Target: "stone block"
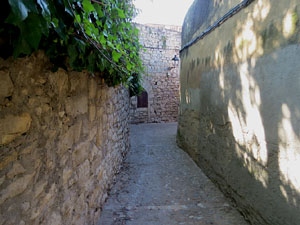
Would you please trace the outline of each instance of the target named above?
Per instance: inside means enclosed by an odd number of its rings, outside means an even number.
[[[0,103],[2,103],[6,97],[12,96],[14,90],[14,86],[11,80],[9,73],[9,71],[4,70],[6,71],[1,70],[0,73],[0,81],[1,79],[0,86]]]
[[[92,208],[95,208],[99,207],[99,197],[101,194],[102,189],[98,186],[96,186],[92,191],[91,197],[90,198],[90,202],[89,206]]]
[[[61,225],[62,223],[62,219],[61,215],[57,212],[53,212],[50,217],[47,224],[50,225]]]
[[[0,145],[4,145],[9,143],[13,141],[16,138],[27,132],[30,128],[32,120],[30,114],[28,113],[24,113],[22,114],[17,116],[13,115],[8,115],[6,116],[2,119],[0,119]]]
[[[74,125],[69,129],[72,129],[74,131],[74,135],[73,137],[74,143],[78,143],[80,139],[81,135],[82,124],[83,124],[82,120],[80,120],[76,122],[75,125]]]
[[[8,165],[12,162],[16,160],[18,156],[19,155],[15,152],[13,152],[13,153],[5,157],[1,158],[0,165],[0,171],[2,170]]]
[[[101,93],[99,94],[101,97],[102,102],[105,102],[108,98],[108,91],[107,93],[108,88],[104,86],[102,86],[101,89],[97,90]]]
[[[81,135],[82,123],[82,121],[80,120],[76,122],[75,125],[71,126],[67,131],[67,132],[62,135],[59,142],[59,150],[60,154],[62,154],[66,152],[67,150],[72,148],[73,144],[78,143],[80,139]]]
[[[76,147],[72,154],[72,158],[74,166],[77,166],[82,163],[87,159],[88,159],[90,148],[90,142],[83,142],[76,146]]]
[[[43,192],[45,188],[48,183],[48,182],[44,180],[45,181],[41,181],[36,184],[34,190],[34,198],[36,198]]]
[[[78,181],[80,186],[82,187],[86,186],[86,183],[87,185],[89,178],[90,180],[90,165],[89,160],[85,160],[83,164],[81,164],[78,168]]]
[[[5,179],[4,175],[3,177],[0,178],[0,186],[4,183]]]
[[[102,106],[103,107],[98,107],[96,112],[97,116],[97,118],[101,118],[103,116],[104,112],[104,107]]]
[[[102,124],[106,125],[104,124],[106,124],[108,120],[108,117],[105,113],[102,118]]]
[[[75,117],[78,115],[87,113],[88,111],[88,97],[85,95],[79,95],[81,96],[76,96],[67,98],[65,102],[66,112],[69,115]]]
[[[70,128],[69,128],[66,133],[64,133],[61,137],[59,141],[58,147],[60,155],[61,155],[67,151],[69,149],[71,149],[74,143],[74,130]]]
[[[41,210],[43,210],[39,207],[37,208],[36,208],[32,210],[31,211],[30,220],[35,220],[37,218],[39,218],[37,217],[41,214]]]
[[[22,174],[26,171],[25,170],[23,166],[18,162],[15,162],[13,165],[12,169],[7,173],[7,177],[10,179],[17,175]]]
[[[95,105],[91,104],[89,107],[89,121],[92,122],[95,120],[96,114],[96,109]]]
[[[14,197],[20,194],[25,191],[27,187],[31,181],[34,175],[35,174],[29,174],[27,175],[26,175],[13,181],[13,182],[0,192],[0,205],[4,203],[6,200]]]
[[[73,173],[73,170],[70,168],[64,168],[63,171],[63,175],[62,177],[63,181],[63,185],[66,189],[68,182],[68,181],[71,177]]]
[[[92,141],[95,137],[97,133],[97,128],[98,130],[97,126],[92,126],[94,127],[90,128],[88,135],[88,137],[87,141]]]
[[[57,188],[55,184],[52,184],[49,191],[48,192],[40,202],[40,208],[39,206],[40,211],[41,209],[50,207],[50,206],[55,203],[54,202],[57,192],[58,191]]]
[[[54,90],[54,92],[60,96],[61,96],[67,92],[68,90],[68,75],[66,71],[60,68],[59,68],[57,72],[49,74],[49,80],[51,85]]]
[[[61,167],[66,167],[68,165],[68,161],[70,161],[70,157],[69,152],[68,152],[58,157],[60,158],[59,163]]]
[[[39,117],[42,115],[42,111],[43,111],[41,107],[37,107],[35,110],[36,115]]]
[[[104,140],[103,130],[102,127],[98,127],[98,130],[96,136],[96,143],[97,147],[99,147],[103,144]]]
[[[44,93],[43,89],[40,87],[36,87],[34,90],[36,96],[42,96]]]
[[[29,202],[25,202],[21,204],[21,207],[24,212],[27,212],[28,211],[30,207],[30,203]]]
[[[89,87],[88,91],[89,99],[94,99],[96,97],[97,89],[97,83],[95,79],[91,78],[90,80],[89,78]]]
[[[72,215],[74,207],[74,203],[76,199],[77,196],[75,194],[72,190],[67,190],[67,191],[64,195],[64,199],[61,212],[62,212],[62,215],[65,221],[69,221],[67,220],[72,217]],[[68,224],[72,224],[70,223],[65,223]]]
[[[62,111],[58,113],[59,117],[62,118],[64,117],[65,113],[65,111]]]
[[[102,158],[101,149],[96,146],[96,144],[92,143],[92,147],[90,153],[90,158],[89,156],[91,163],[97,156],[97,160],[102,160]]]

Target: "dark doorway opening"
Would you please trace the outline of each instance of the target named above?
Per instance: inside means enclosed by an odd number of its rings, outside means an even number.
[[[142,95],[137,96],[137,108],[147,108],[148,106],[148,93],[145,91],[144,91],[140,94]]]

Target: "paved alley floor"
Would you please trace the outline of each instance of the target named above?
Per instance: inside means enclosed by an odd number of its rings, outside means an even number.
[[[122,169],[117,178],[117,182],[112,189],[109,197],[103,209],[98,225],[244,225],[248,224],[236,210],[230,206],[225,198],[221,193],[202,172],[185,152],[177,147],[176,142],[176,137],[177,123],[169,123],[167,124],[144,124],[131,126],[131,150],[128,154]]]

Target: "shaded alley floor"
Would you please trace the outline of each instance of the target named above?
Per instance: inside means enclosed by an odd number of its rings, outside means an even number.
[[[117,182],[112,189],[109,197],[103,209],[98,225],[244,225],[248,224],[236,210],[230,206],[225,198],[221,193],[203,173],[186,153],[177,147],[176,142],[176,135],[177,123],[169,123],[167,124],[144,124],[131,126],[131,150],[128,154],[122,169],[117,178]]]

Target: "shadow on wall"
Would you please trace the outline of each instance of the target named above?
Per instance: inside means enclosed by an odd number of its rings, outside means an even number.
[[[295,225],[299,224],[300,218],[300,93],[300,45],[299,10],[293,2],[288,8],[287,3],[280,3],[272,5],[270,0],[254,2],[253,9],[248,11],[247,19],[237,22],[233,41],[225,38],[221,40],[217,39],[217,31],[213,32],[208,38],[214,38],[219,41],[216,46],[210,46],[210,50],[215,48],[214,55],[203,58],[193,58],[186,67],[185,76],[181,81],[182,86],[181,113],[179,124],[178,137],[179,143],[197,162],[206,173],[229,197],[233,197],[241,211],[252,224],[262,224],[281,225],[286,224]],[[190,49],[182,54],[188,58],[192,53]],[[218,32],[223,32],[221,26]],[[199,42],[209,42],[205,39]]]

